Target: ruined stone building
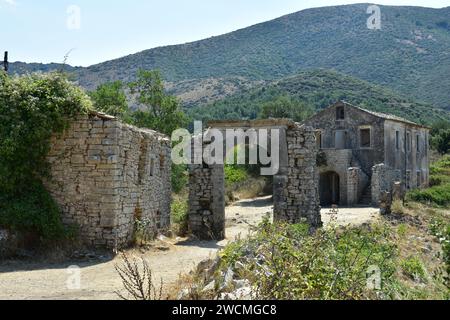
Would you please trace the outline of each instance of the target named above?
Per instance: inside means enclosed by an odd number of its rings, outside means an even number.
[[[157,231],[169,226],[170,222],[171,178],[171,143],[167,137],[154,131],[141,129],[121,123],[116,118],[97,113],[87,116],[83,116],[72,122],[69,129],[61,135],[52,137],[52,146],[48,158],[51,170],[51,178],[45,184],[62,210],[64,224],[78,226],[81,240],[89,246],[117,249],[125,246],[133,240],[136,219],[142,220],[147,228]]]
[[[373,204],[377,206],[381,191],[391,192],[396,181],[400,182],[405,189],[420,188],[428,185],[429,179],[429,128],[417,124],[395,116],[369,111],[343,102],[339,102],[313,116],[305,124],[317,129],[317,143],[320,150],[318,157],[318,163],[320,176],[319,189],[322,206],[341,205]]]
[[[228,130],[241,130],[247,134],[250,130],[267,130],[270,134],[275,128],[279,133],[279,170],[273,178],[274,220],[292,223],[306,222],[314,228],[322,225],[320,211],[316,160],[318,151],[316,143],[315,131],[313,128],[301,125],[290,120],[276,119],[270,120],[238,121],[215,121],[209,123],[209,128],[205,135],[207,136],[209,130],[218,130],[224,134]],[[190,166],[189,226],[192,234],[201,239],[210,240],[221,240],[225,238],[225,188],[224,165],[220,164],[208,165],[204,163]]]

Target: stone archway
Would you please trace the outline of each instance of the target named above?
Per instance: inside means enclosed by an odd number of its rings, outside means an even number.
[[[340,197],[340,177],[336,172],[332,171],[328,171],[320,174],[319,188],[320,198],[320,202],[321,206],[326,206],[339,205],[341,200]]]
[[[292,223],[308,222],[313,228],[322,226],[319,200],[317,158],[318,153],[315,130],[310,127],[303,126],[290,120],[276,119],[268,120],[242,121],[217,121],[209,123],[209,130],[214,129],[222,132],[229,129],[240,130],[256,129],[279,130],[279,171],[274,177],[273,187],[274,209],[274,220]],[[193,235],[202,240],[223,240],[225,236],[224,165],[208,165],[204,163],[190,166],[189,228]]]

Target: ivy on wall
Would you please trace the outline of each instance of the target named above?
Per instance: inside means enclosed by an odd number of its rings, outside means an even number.
[[[21,76],[8,76],[0,71],[0,226],[14,231],[35,232],[43,239],[57,239],[66,235],[66,231],[61,222],[60,210],[43,186],[42,179],[49,176],[49,168],[46,157],[50,148],[50,138],[55,133],[62,133],[69,124],[69,120],[80,114],[86,114],[92,107],[89,97],[81,89],[74,85],[61,73],[54,73],[42,75],[37,74]]]

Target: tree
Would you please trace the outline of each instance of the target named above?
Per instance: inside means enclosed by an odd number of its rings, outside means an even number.
[[[153,71],[139,70],[137,76],[137,80],[130,84],[131,93],[135,96],[136,101],[140,108],[131,115],[133,124],[137,126],[149,128],[163,133],[169,135],[175,130],[186,125],[186,117],[177,98],[166,94],[164,90],[163,81],[159,71]]]
[[[438,151],[439,153],[444,154],[448,153],[450,150],[450,123],[447,121],[441,121],[434,124],[432,129],[431,132],[432,137],[431,140],[432,147]]]
[[[314,109],[310,106],[298,100],[295,100],[289,96],[279,96],[272,101],[265,103],[262,107],[260,118],[284,118],[291,119],[298,122],[303,121],[314,113]]]
[[[135,96],[136,102],[141,108],[131,114],[130,123],[139,127],[149,128],[171,136],[173,131],[187,125],[187,118],[181,108],[180,102],[174,97],[167,95],[164,90],[163,81],[159,71],[153,71],[139,70],[137,76],[137,80],[130,84],[131,93]],[[187,171],[185,166],[179,166],[172,164],[172,187],[175,192],[179,192],[183,189],[187,182],[186,176],[183,174]]]
[[[124,119],[128,115],[129,111],[126,94],[125,93],[123,83],[120,81],[116,81],[103,84],[97,87],[97,89],[89,94],[96,110],[103,112],[109,115],[115,116]]]

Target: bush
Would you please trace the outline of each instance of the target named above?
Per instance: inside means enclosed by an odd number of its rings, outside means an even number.
[[[11,230],[29,232],[36,232],[42,239],[51,239],[60,238],[65,233],[60,217],[60,212],[57,206],[43,186],[42,179],[50,177],[46,157],[50,148],[50,139],[53,134],[62,132],[68,125],[70,119],[80,114],[87,113],[91,108],[90,98],[79,88],[70,83],[64,76],[58,73],[43,75],[29,75],[18,77],[9,77],[5,74],[0,72],[0,220],[0,226]]]
[[[178,194],[179,193],[183,191],[186,187],[188,183],[188,175],[187,166],[185,165],[178,165],[172,164],[171,183],[172,187],[172,191]]]
[[[406,259],[401,262],[401,267],[405,275],[406,275],[412,279],[418,281],[424,281],[426,280],[426,276],[424,267],[422,262],[416,257],[411,257],[407,259]]]
[[[374,292],[367,289],[368,279],[368,272],[377,270],[381,272],[381,282],[384,286],[381,290],[388,294],[395,268],[393,259],[396,254],[396,249],[389,237],[390,231],[386,225],[375,226],[359,229],[350,228],[338,229],[334,228],[319,230],[311,234],[308,225],[272,224],[265,221],[249,239],[237,244],[232,244],[232,248],[225,249],[222,258],[224,262],[224,268],[235,265],[238,260],[244,267],[240,272],[244,278],[249,279],[255,289],[255,294],[258,299],[278,300],[353,299],[362,299],[373,297]]]
[[[437,205],[446,207],[446,206],[450,205],[450,184],[448,183],[446,184],[432,187],[428,189],[422,190],[412,190],[408,195],[408,199],[428,204],[429,203]]]
[[[172,202],[171,209],[171,220],[175,233],[179,236],[185,236],[188,232],[188,203],[187,199],[176,199]]]
[[[408,193],[407,197],[411,200],[428,204],[432,204],[445,207],[450,205],[450,155],[447,155],[432,165],[430,171],[431,175],[430,180],[430,188],[423,190],[414,190]]]
[[[450,287],[450,224],[441,218],[434,218],[430,225],[430,231],[438,240],[441,244],[444,255],[444,259],[446,264],[446,273],[445,277],[447,282],[447,286]]]
[[[227,185],[229,185],[242,182],[248,179],[248,174],[245,168],[243,167],[234,166],[228,165],[229,166],[225,166],[225,180]]]

